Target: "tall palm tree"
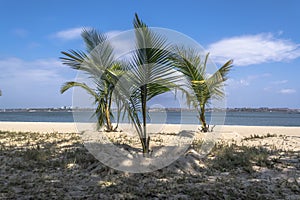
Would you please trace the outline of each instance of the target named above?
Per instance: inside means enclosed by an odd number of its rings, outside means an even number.
[[[170,46],[168,45],[166,40],[160,35],[151,30],[147,25],[140,20],[137,14],[135,14],[134,22],[136,46],[135,51],[133,51],[132,56],[128,64],[126,75],[122,77],[122,84],[119,84],[116,90],[121,99],[123,99],[124,106],[131,120],[135,127],[141,142],[144,154],[148,154],[150,149],[149,150],[150,137],[147,131],[147,102],[154,97],[161,94],[169,91],[174,87],[174,83],[178,78],[175,74],[176,71],[173,68],[168,58],[170,56],[169,51]]]
[[[93,88],[85,83],[81,82],[77,82],[71,81],[64,84],[61,89],[61,93],[63,93],[69,89],[73,87],[80,87],[83,89],[95,99],[95,103],[97,106],[95,113],[98,119],[98,129],[104,125],[105,125],[107,131],[114,131],[117,127],[114,128],[111,121],[112,121],[113,115],[111,111],[112,101],[112,94],[114,86],[112,82],[112,78],[110,75],[109,70],[116,70],[115,74],[119,73],[121,68],[120,63],[116,62],[114,58],[113,49],[111,45],[108,41],[106,36],[93,29],[90,30],[83,30],[81,35],[86,45],[87,53],[81,51],[77,51],[71,50],[68,52],[61,52],[67,57],[61,57],[63,64],[67,65],[76,70],[84,72],[88,74],[90,78],[94,81],[95,87]]]
[[[188,103],[193,105],[197,110],[199,114],[199,120],[202,125],[201,131],[205,132],[209,132],[209,125],[207,125],[205,117],[205,108],[211,98],[215,98],[220,99],[224,97],[224,92],[222,88],[229,72],[232,67],[233,60],[229,60],[212,75],[209,75],[206,70],[207,66],[207,62],[209,57],[209,52],[202,61],[201,55],[195,51],[190,49],[185,49],[181,47],[175,47],[176,54],[171,55],[171,59],[176,69],[180,72],[185,76],[187,81],[185,85],[187,89],[186,91],[192,92],[192,95],[188,95],[188,92],[186,92]]]

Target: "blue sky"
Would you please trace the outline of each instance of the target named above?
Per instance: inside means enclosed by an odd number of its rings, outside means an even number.
[[[61,86],[65,81],[75,80],[76,72],[61,64],[58,58],[61,56],[60,52],[72,49],[85,50],[80,36],[81,27],[93,27],[103,32],[116,33],[131,29],[135,11],[139,14],[140,18],[150,26],[172,29],[187,35],[195,40],[210,52],[215,63],[219,66],[228,59],[234,59],[234,68],[226,85],[227,101],[227,107],[279,107],[300,108],[300,34],[299,13],[300,2],[296,0],[285,1],[281,0],[247,1],[232,0],[224,1],[172,1],[168,0],[134,1],[125,0],[115,1],[85,1],[53,0],[49,1],[29,0],[25,1],[9,0],[1,0],[0,15],[0,29],[1,33],[0,42],[0,85],[3,95],[0,99],[0,108],[55,107],[72,106],[72,92],[69,91],[62,95],[58,92]]]

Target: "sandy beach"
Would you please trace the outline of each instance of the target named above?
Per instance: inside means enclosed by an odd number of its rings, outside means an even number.
[[[0,131],[4,131],[21,132],[30,132],[49,133],[53,132],[66,133],[76,133],[78,132],[75,124],[73,123],[61,123],[57,122],[53,123],[49,122],[0,122]]]
[[[95,158],[87,149],[82,140],[74,123],[14,122],[0,122],[0,199],[83,199],[139,199],[143,198],[152,199],[293,199],[300,199],[300,127],[234,126],[223,126],[218,132],[221,140],[205,157],[201,156],[201,141],[196,139],[188,150],[174,162],[168,166],[150,173],[131,173],[119,171],[108,167]],[[153,129],[161,128],[163,132],[173,132],[179,128],[175,125],[152,126]],[[111,133],[114,142],[133,142],[121,133],[118,137]],[[169,136],[160,136],[159,140],[154,137],[151,143],[161,145]],[[191,127],[185,124],[183,128]]]
[[[75,123],[51,122],[0,122],[0,131],[28,132],[32,132],[49,133],[53,132],[66,133],[77,133],[78,131]],[[300,136],[300,127],[295,127],[273,126],[245,126],[227,125],[223,125],[220,131],[225,134],[232,134],[237,133],[243,136],[249,136],[253,134],[265,135],[266,134],[279,134],[293,136]],[[166,124],[163,131],[168,131],[172,132],[178,125],[170,124]],[[182,125],[188,127],[189,125]]]
[[[292,145],[289,149],[293,148],[300,149],[300,127],[267,126],[243,126],[231,125],[217,126],[212,133],[208,133],[204,134],[199,132],[200,126],[198,125],[192,125],[184,124],[180,125],[176,124],[148,124],[148,132],[152,132],[155,133],[152,137],[156,138],[155,134],[158,133],[162,133],[159,137],[163,136],[165,141],[168,141],[170,136],[164,135],[163,133],[177,133],[182,130],[194,131],[198,132],[194,136],[194,140],[199,140],[207,138],[212,138],[216,143],[217,141],[234,142],[240,144],[244,144],[246,139],[250,137],[264,137],[268,141],[269,145],[274,145],[285,150],[287,145],[283,145],[273,138],[276,137],[265,137],[268,136],[287,136],[293,138],[295,138],[296,144]],[[29,132],[46,134],[47,133],[78,133],[85,129],[94,130],[94,124],[78,124],[74,123],[42,122],[0,122],[0,131],[17,132]],[[120,124],[119,129],[123,130],[122,137],[129,137],[136,141],[139,146],[139,140],[137,136],[132,132],[132,127],[130,128],[127,123],[124,125]],[[119,137],[114,132],[105,134],[110,138]],[[257,145],[254,141],[250,145],[254,144]]]
[[[66,133],[77,133],[78,131],[75,123],[43,122],[0,122],[0,131],[28,132],[32,132],[49,133],[53,132]],[[255,134],[260,135],[273,134],[291,136],[300,136],[300,127],[294,127],[272,126],[245,126],[227,125],[222,126],[218,126],[217,132],[221,132],[224,136],[229,137],[239,135],[242,137],[247,137]],[[169,124],[165,124],[162,128],[164,132],[171,132],[177,129],[179,125]],[[182,125],[183,126],[190,127],[190,125]],[[159,128],[163,125],[157,125]]]

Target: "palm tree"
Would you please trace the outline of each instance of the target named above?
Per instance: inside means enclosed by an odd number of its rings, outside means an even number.
[[[212,75],[209,75],[206,70],[207,66],[207,62],[209,57],[209,52],[205,57],[203,62],[200,54],[193,50],[189,49],[189,50],[179,47],[175,47],[176,54],[171,55],[171,59],[176,69],[183,74],[186,78],[186,82],[185,86],[188,88],[185,93],[188,97],[188,104],[192,104],[197,110],[199,114],[199,120],[202,125],[201,131],[205,132],[209,132],[209,125],[207,125],[205,117],[205,108],[208,103],[210,99],[215,98],[220,99],[224,97],[224,92],[222,89],[224,83],[227,79],[227,75],[232,67],[233,60],[228,61]],[[192,95],[187,94],[192,91]]]
[[[113,49],[111,45],[108,41],[106,36],[98,32],[94,29],[89,30],[83,30],[82,37],[86,45],[87,50],[87,54],[81,51],[77,51],[71,50],[68,52],[61,52],[67,57],[61,57],[63,64],[67,65],[76,70],[86,72],[94,82],[97,87],[93,88],[85,83],[71,81],[64,84],[61,89],[61,93],[63,93],[69,89],[75,87],[80,87],[83,89],[95,99],[95,103],[97,106],[95,113],[97,117],[98,121],[98,128],[102,127],[105,124],[107,131],[111,131],[116,130],[117,127],[114,128],[111,121],[112,121],[113,115],[111,111],[112,101],[112,94],[114,85],[110,76],[109,70],[116,70],[115,74],[119,72],[121,67],[120,63],[116,62],[114,58]]]
[[[169,91],[173,88],[178,77],[175,76],[175,72],[168,58],[170,55],[168,50],[170,47],[164,38],[150,29],[149,29],[147,25],[140,20],[137,14],[135,14],[134,25],[135,30],[136,49],[133,53],[126,70],[127,71],[126,75],[122,77],[121,82],[116,89],[116,93],[122,101],[127,112],[139,136],[144,154],[148,154],[150,150],[149,147],[150,137],[147,131],[147,102],[154,97],[161,94]]]

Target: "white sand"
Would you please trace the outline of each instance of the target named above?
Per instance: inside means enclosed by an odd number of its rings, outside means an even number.
[[[300,127],[292,127],[274,126],[223,126],[221,129],[222,132],[227,133],[237,133],[241,135],[242,136],[247,136],[256,134],[257,135],[265,135],[269,133],[272,134],[280,135],[295,136],[300,136]]]
[[[56,132],[63,133],[78,132],[78,130],[75,123],[66,123],[36,122],[0,122],[0,130],[3,131],[28,132],[36,132],[47,133]],[[265,135],[269,133],[272,134],[292,136],[300,136],[300,127],[290,127],[268,126],[231,126],[227,125],[222,127],[216,132],[220,132],[226,137],[230,137],[235,136],[244,137],[256,134],[257,135]],[[179,129],[178,125],[164,124],[166,125],[158,125],[158,124],[152,127],[155,130],[161,130],[164,132],[173,132]],[[192,127],[192,129],[196,129],[194,125],[182,125],[180,129],[191,129],[188,127]]]
[[[75,123],[60,123],[54,122],[56,123],[46,122],[0,122],[0,130],[3,131],[25,132],[34,132],[49,133],[53,132],[66,133],[78,132]]]

